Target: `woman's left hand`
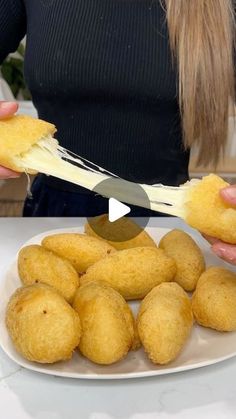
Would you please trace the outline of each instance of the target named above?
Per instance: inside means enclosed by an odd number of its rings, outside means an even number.
[[[214,238],[204,235],[204,238],[206,238],[212,246],[211,247],[212,251],[219,257],[228,262],[234,265],[236,265],[236,245],[229,244],[221,241],[215,238]],[[221,197],[225,200],[224,201],[231,205],[236,206],[236,185],[233,185],[226,188],[223,188],[220,192]]]

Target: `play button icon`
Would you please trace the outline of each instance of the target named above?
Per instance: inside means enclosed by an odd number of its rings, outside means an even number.
[[[114,222],[126,215],[131,211],[130,207],[122,203],[116,199],[114,198],[110,198],[109,201],[109,213],[108,218],[110,222]]]
[[[139,235],[146,227],[149,221],[149,216],[141,216],[137,217],[137,208],[143,207],[149,210],[150,208],[150,201],[145,191],[140,185],[118,178],[109,178],[97,184],[93,191],[97,195],[107,198],[107,209],[105,214],[98,213],[96,217],[90,217],[86,220],[88,221],[85,231],[111,242],[125,242],[131,240]],[[141,203],[139,207],[133,207],[133,201]]]

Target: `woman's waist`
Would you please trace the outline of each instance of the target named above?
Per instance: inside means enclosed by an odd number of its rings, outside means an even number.
[[[140,151],[145,148],[153,153],[157,148],[169,147],[170,143],[176,150],[181,149],[182,139],[182,134],[181,125],[178,107],[175,106],[175,102],[159,106],[153,103],[138,101],[131,101],[123,102],[119,101],[95,100],[86,101],[78,98],[70,101],[62,101],[49,98],[47,99],[38,97],[35,103],[40,118],[46,120],[55,124],[57,128],[57,137],[61,144],[66,147],[67,145],[75,152],[79,152],[81,147],[87,148],[90,146],[97,147],[102,150],[113,144],[117,147],[115,152],[129,152]]]

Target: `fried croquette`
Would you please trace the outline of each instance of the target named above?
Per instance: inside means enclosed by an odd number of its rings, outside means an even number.
[[[174,283],[163,283],[156,287],[145,297],[140,306],[137,323],[140,339],[150,360],[156,364],[166,364],[174,360],[179,354],[191,332],[193,321],[193,317],[190,300],[185,292],[178,284]]]
[[[59,361],[70,359],[75,349],[79,344],[81,333],[81,327],[78,313],[73,309],[57,291],[48,285],[39,284],[18,288],[12,296],[8,304],[6,312],[6,325],[11,338],[16,349],[26,359],[40,363],[53,363]]]
[[[229,243],[236,244],[236,207],[234,208],[225,202],[220,195],[220,190],[230,185],[217,175],[212,174],[205,177],[198,183],[190,188],[186,196],[186,204],[185,202],[186,213],[185,220],[189,225],[203,233]]]
[[[76,291],[79,285],[79,277],[76,271],[68,260],[63,259],[54,253],[46,249],[39,245],[29,245],[21,249],[18,256],[18,270],[21,281],[25,285],[30,285],[36,283],[44,283],[53,286],[68,302],[72,302]]]
[[[232,331],[236,330],[236,274],[222,267],[210,267],[202,274],[199,280],[194,294],[192,298],[192,306],[194,315],[196,320],[200,325],[223,332]]]
[[[174,280],[187,291],[192,291],[196,288],[197,282],[200,276],[205,269],[205,261],[201,250],[191,237],[183,231],[175,229],[166,234],[161,240],[158,246],[163,249],[167,255],[173,258],[176,262],[177,270]]]
[[[84,229],[85,233],[91,236],[96,237],[100,237],[104,239],[108,242],[115,248],[118,250],[137,247],[157,247],[154,241],[147,232],[132,220],[130,218],[124,217],[121,218],[112,223],[109,221],[107,213],[99,216],[89,219],[89,223],[86,223]]]
[[[90,267],[85,275],[81,279],[82,284],[90,281],[99,280],[107,282],[123,296],[126,300],[135,299],[141,299],[154,287],[162,282],[172,281],[176,273],[176,265],[174,259],[166,255],[162,249],[151,247],[139,247],[122,250],[108,256]]]
[[[42,245],[43,247],[56,253],[57,255],[62,256],[70,261],[79,274],[84,273],[92,265],[109,254],[115,252],[114,247],[102,240],[97,238],[88,236],[84,234],[74,233],[63,233],[61,234],[56,234],[45,237],[42,241]]]
[[[77,290],[74,301],[73,307],[79,314],[83,331],[79,346],[81,353],[90,360],[98,364],[108,365],[117,362],[125,357],[128,352],[137,341],[135,341],[134,320],[131,310],[122,296],[116,291],[104,283],[94,282],[89,282]]]
[[[45,121],[31,117],[27,115],[16,115],[0,121],[0,164],[10,169],[20,172],[26,171],[18,164],[17,159],[23,154],[31,149],[41,138],[45,138],[49,135],[52,135],[57,131],[54,125]],[[31,169],[27,172],[34,174],[38,171]]]

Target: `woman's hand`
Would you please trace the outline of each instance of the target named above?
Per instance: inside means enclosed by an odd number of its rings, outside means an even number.
[[[215,238],[203,235],[205,236],[203,237],[207,239],[212,246],[211,247],[213,252],[218,256],[224,260],[234,265],[236,265],[236,245],[228,244],[221,241]],[[233,185],[226,188],[223,188],[220,192],[221,197],[225,200],[224,201],[231,205],[236,206],[236,185]]]
[[[18,104],[15,102],[0,102],[0,120],[11,116],[14,115],[18,108]],[[16,178],[20,176],[20,174],[16,172],[10,170],[1,166],[0,167],[0,179],[3,179]]]

